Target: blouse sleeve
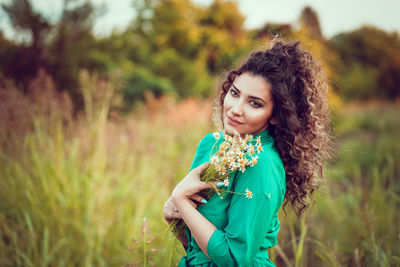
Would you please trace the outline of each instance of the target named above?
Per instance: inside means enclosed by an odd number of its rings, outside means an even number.
[[[284,174],[283,167],[268,159],[264,165],[260,162],[253,167],[249,167],[244,173],[239,173],[235,178],[234,192],[239,193],[245,193],[247,189],[252,192],[252,196],[248,196],[241,194],[233,194],[230,206],[228,210],[228,225],[223,229],[217,229],[212,235],[207,246],[207,251],[210,258],[217,266],[248,266],[255,258],[258,251],[259,251],[268,229],[274,217],[282,204],[285,189],[282,185],[282,174],[284,180]]]
[[[214,146],[215,142],[215,138],[212,133],[210,133],[205,136],[202,139],[199,143],[196,150],[195,154],[190,170],[191,170],[208,161],[209,161],[209,155],[212,147]]]

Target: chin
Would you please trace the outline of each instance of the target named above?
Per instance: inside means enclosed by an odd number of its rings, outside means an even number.
[[[234,135],[235,131],[233,129],[233,131],[230,129],[224,129],[224,130],[227,134]]]
[[[242,125],[239,125],[239,130],[238,128],[234,126],[229,124],[227,120],[228,119],[225,119],[224,124],[224,131],[229,134],[234,135],[235,132],[239,134],[239,135],[243,135],[243,129],[240,129]]]
[[[224,131],[228,134],[229,134],[233,135],[235,131],[236,130],[231,128],[233,127],[229,127],[231,126],[225,124],[224,127]]]
[[[241,131],[237,130],[237,129],[232,127],[228,125],[228,127],[225,127],[224,130],[226,133],[233,135],[235,134],[235,132],[239,134],[240,135],[242,135]]]

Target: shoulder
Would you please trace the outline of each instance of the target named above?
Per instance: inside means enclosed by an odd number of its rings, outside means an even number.
[[[194,168],[200,165],[205,162],[209,161],[210,155],[212,154],[212,150],[221,135],[218,131],[214,133],[210,133],[206,135],[202,138],[198,144],[194,158],[190,169],[192,170]]]
[[[280,195],[284,196],[286,189],[286,177],[283,163],[274,145],[274,142],[267,142],[262,145],[263,151],[258,154],[257,164],[253,166],[249,166],[244,173],[238,173],[238,180],[241,180],[240,183],[250,187],[254,188],[255,191],[266,192],[274,191]]]
[[[200,141],[197,147],[197,151],[201,151],[210,150],[214,145],[221,137],[221,132],[213,132],[205,135]]]

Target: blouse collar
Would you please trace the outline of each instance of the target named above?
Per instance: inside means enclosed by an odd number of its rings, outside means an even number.
[[[270,136],[269,132],[269,128],[266,128],[266,129],[262,131],[253,137],[255,138],[255,139],[259,137],[261,138],[262,143],[269,143],[274,141],[272,140],[274,140],[272,136]]]

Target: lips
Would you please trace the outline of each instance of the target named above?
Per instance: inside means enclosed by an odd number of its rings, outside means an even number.
[[[227,120],[230,125],[238,125],[243,124],[243,123],[236,120],[227,115]]]

